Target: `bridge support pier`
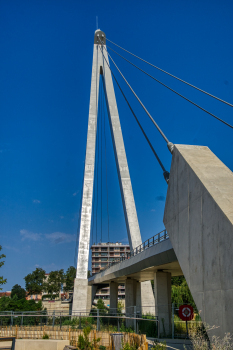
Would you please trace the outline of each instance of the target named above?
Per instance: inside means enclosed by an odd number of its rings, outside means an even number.
[[[75,281],[74,285],[73,300],[72,311],[72,315],[75,315],[75,312],[82,312],[89,313],[91,309],[92,303],[92,286],[88,286],[88,279],[84,279],[76,278]]]
[[[115,313],[117,312],[118,296],[118,283],[117,283],[113,281],[111,281],[109,285],[110,289],[110,312]]]
[[[125,311],[126,317],[136,317],[136,299],[137,285],[137,281],[133,279],[127,278],[125,281]],[[134,320],[126,319],[126,327],[128,328],[130,327],[135,329],[136,331],[136,320]]]
[[[160,330],[159,330],[161,335],[162,334],[165,336],[171,334],[171,273],[161,271],[157,271],[154,276],[154,282],[155,304],[155,313],[158,317]]]

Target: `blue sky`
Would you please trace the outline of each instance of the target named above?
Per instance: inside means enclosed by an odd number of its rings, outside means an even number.
[[[16,282],[24,287],[23,277],[39,266],[49,272],[56,269],[65,269],[74,264],[75,250],[86,143],[94,33],[98,16],[99,28],[104,31],[109,39],[162,68],[195,85],[233,104],[233,40],[232,1],[101,1],[14,1],[10,0],[0,2],[0,164],[0,243],[6,256],[5,263],[0,272],[8,281],[2,290],[9,290]],[[154,118],[172,143],[206,145],[232,170],[233,131],[136,70],[113,53],[112,56]],[[117,101],[143,241],[163,229],[163,213],[167,187],[160,168],[139,129],[119,91],[115,85]],[[109,201],[110,240],[126,242],[127,237],[121,200],[108,123],[106,129]],[[136,60],[128,57],[134,62],[162,81],[226,121],[233,125],[233,108],[214,100]],[[171,156],[163,140],[118,74],[116,74],[123,89],[166,167],[170,170]],[[103,241],[107,240],[106,190],[103,185]],[[97,217],[100,223],[100,211]]]

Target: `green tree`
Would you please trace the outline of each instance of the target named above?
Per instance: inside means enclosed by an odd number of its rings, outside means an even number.
[[[101,310],[102,313],[106,311],[106,308],[103,300],[102,299],[98,299],[97,304],[97,309]]]
[[[14,298],[14,296],[18,297],[16,298],[20,300],[21,299],[25,299],[26,295],[26,291],[19,285],[17,284],[13,286],[11,292],[11,298]]]
[[[3,276],[0,276],[0,285],[2,285],[6,283],[7,281],[7,279],[4,279]],[[5,254],[1,254],[0,256],[0,260],[2,260],[1,259],[6,257]],[[5,261],[0,261],[0,268],[1,267],[4,265]],[[2,250],[2,246],[0,244],[0,251]],[[3,289],[1,288],[0,288],[1,291]]]
[[[195,303],[194,301],[187,283],[184,276],[179,276],[181,277],[173,277],[172,280],[172,296],[171,298],[173,303],[177,305],[187,304],[193,306],[195,309],[196,307]]]
[[[64,271],[62,268],[61,270],[51,271],[47,280],[43,285],[43,289],[47,292],[51,299],[55,299],[54,298],[59,296],[59,292],[61,291],[63,282],[64,282]]]
[[[43,309],[42,304],[42,302],[40,301],[36,303],[34,300],[30,300],[22,299],[18,300],[17,298],[10,298],[5,296],[1,298],[0,299],[0,311],[38,311]]]
[[[45,279],[45,271],[41,268],[36,268],[36,270],[24,277],[25,281],[25,286],[26,290],[30,295],[35,294],[41,294],[43,290],[43,286]]]
[[[75,267],[71,266],[67,269],[67,270],[64,276],[64,282],[63,291],[66,292],[72,291],[74,288],[74,282],[76,275],[76,271]]]

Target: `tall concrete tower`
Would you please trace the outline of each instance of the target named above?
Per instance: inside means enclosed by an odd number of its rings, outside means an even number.
[[[113,84],[112,79],[111,72],[108,66],[108,57],[106,53],[106,38],[105,33],[100,30],[96,30],[94,38],[93,62],[92,69],[91,86],[88,127],[84,177],[81,214],[77,268],[73,298],[73,311],[89,311],[91,307],[92,297],[92,291],[87,279],[90,241],[91,220],[92,212],[93,187],[94,179],[95,155],[98,107],[99,83],[100,75],[102,73],[110,126],[119,181],[126,224],[129,243],[132,250],[142,243],[135,203],[132,188],[120,122]],[[141,283],[143,291],[142,298],[146,291],[146,295],[147,305],[153,305],[154,301],[152,289],[151,288],[150,281]]]

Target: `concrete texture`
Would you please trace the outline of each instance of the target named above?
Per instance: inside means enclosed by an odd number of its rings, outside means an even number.
[[[136,317],[136,299],[137,291],[138,289],[140,294],[140,288],[137,288],[137,281],[133,279],[127,278],[125,282],[125,311],[126,317]],[[136,320],[132,320],[126,319],[126,326],[127,328],[130,327],[135,329],[136,331]]]
[[[90,285],[94,284],[103,283],[110,283],[110,281],[116,281],[119,283],[124,282],[127,277],[130,277],[141,282],[153,280],[154,274],[158,269],[162,269],[170,273],[174,276],[182,275],[182,271],[178,263],[176,255],[173,249],[169,238],[163,241],[151,247],[132,257],[112,266],[109,268],[93,276],[88,279]],[[144,290],[142,294],[146,294],[146,290]],[[148,302],[145,302],[149,305],[153,305]],[[146,305],[145,303],[142,304]]]
[[[73,310],[85,308],[89,311],[89,299],[84,295],[86,292],[86,285],[78,281],[87,279],[90,238],[93,194],[96,136],[97,124],[98,102],[99,86],[100,70],[103,77],[107,107],[117,169],[124,211],[129,243],[132,250],[142,243],[135,203],[132,188],[120,122],[113,84],[110,69],[104,61],[99,44],[99,37],[105,44],[105,34],[99,30],[95,32],[92,69],[91,88],[87,140],[82,201],[81,217],[79,233],[79,240],[78,257],[76,277],[73,299]],[[104,44],[103,50],[107,61],[106,48]],[[152,294],[152,290],[148,292],[147,300]]]
[[[15,350],[63,350],[65,346],[69,344],[69,340],[56,340],[36,339],[16,339],[15,346]],[[9,347],[11,343],[12,342],[1,342],[1,347]]]
[[[164,223],[180,265],[189,286],[197,307],[201,312],[202,320],[211,326],[220,326],[213,332],[217,335],[223,337],[225,332],[233,333],[233,256],[232,252],[233,242],[233,173],[212,153],[208,147],[184,145],[175,145],[173,153],[169,184],[167,194],[164,217]]]
[[[166,272],[159,271],[155,273],[154,278],[154,283],[155,305],[155,313],[158,317],[160,330],[160,334],[164,336],[167,336],[171,334],[171,274]]]
[[[95,154],[97,122],[98,104],[99,85],[100,67],[103,65],[102,58],[98,45],[94,43],[92,73],[91,82],[91,87],[89,111],[88,128],[86,151],[84,177],[82,197],[81,220],[80,219],[79,237],[78,256],[76,278],[73,297],[73,303],[72,310],[86,309],[87,311],[90,309],[89,304],[89,299],[85,295],[88,290],[87,281],[90,238],[91,221],[92,211],[93,190],[94,176]],[[82,283],[81,280],[86,281],[86,283]],[[97,31],[94,36],[97,37]]]
[[[88,286],[88,280],[86,279],[80,279],[77,278],[75,279],[74,288],[73,298],[72,313],[74,316],[75,312],[88,312],[91,310],[92,302],[92,286]]]
[[[115,313],[117,312],[118,296],[118,283],[111,281],[109,285],[110,289],[110,307],[111,311]]]
[[[126,155],[123,138],[117,105],[115,95],[112,79],[111,72],[108,66],[104,60],[103,67],[103,74],[107,106],[110,126],[112,137],[115,157],[122,199],[129,243],[131,249],[134,249],[142,243],[136,208],[133,193],[130,176]],[[108,63],[108,57],[104,48],[103,51],[105,58]]]

